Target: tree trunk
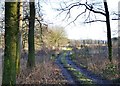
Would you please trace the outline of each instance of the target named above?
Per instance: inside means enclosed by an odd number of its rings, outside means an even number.
[[[20,70],[20,61],[22,49],[22,39],[21,35],[22,25],[22,20],[23,14],[22,16],[23,12],[22,5],[23,5],[22,0],[20,0],[18,3],[18,20],[19,18],[18,27],[18,34],[17,47],[17,51],[16,55],[17,53],[16,64],[16,73],[19,74]]]
[[[112,60],[112,48],[111,35],[111,30],[110,26],[109,13],[107,4],[106,0],[104,0],[104,4],[106,15],[106,20],[107,30],[107,34],[108,46],[108,52],[110,63]]]
[[[34,40],[34,31],[35,17],[35,4],[33,0],[32,1],[31,3],[31,0],[30,0],[29,5],[30,3],[30,13],[29,26],[28,40],[28,58],[27,67],[33,68],[31,67],[35,66],[35,53]]]
[[[7,0],[6,0],[5,5],[5,47],[4,60],[3,65],[4,63],[3,68],[2,85],[10,86],[15,84],[16,82],[16,51],[17,35],[18,22],[17,17],[18,19],[17,14],[17,2],[7,2]]]

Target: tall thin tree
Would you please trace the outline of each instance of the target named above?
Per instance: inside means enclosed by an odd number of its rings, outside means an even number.
[[[108,47],[108,52],[109,56],[108,56],[111,63],[112,59],[112,47],[111,34],[110,21],[108,8],[107,1],[106,0],[102,0],[104,1],[104,5],[106,16],[105,14],[106,20],[107,31],[107,35]]]
[[[30,67],[31,68],[35,66],[35,52],[34,39],[34,31],[35,17],[35,4],[34,0],[30,0],[29,2],[30,8],[30,14],[29,23],[29,27],[28,40],[28,56],[27,67]]]
[[[18,21],[19,19],[18,24],[18,35],[17,46],[17,50],[16,55],[17,53],[16,62],[16,71],[18,75],[20,71],[20,60],[22,49],[22,39],[21,35],[22,37],[21,33],[22,29],[22,25],[23,11],[23,4],[22,0],[19,0],[18,5]]]

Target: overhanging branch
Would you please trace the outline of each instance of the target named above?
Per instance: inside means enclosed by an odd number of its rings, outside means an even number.
[[[76,16],[76,18],[67,25],[67,26],[72,23],[74,23],[78,18],[80,16],[86,12],[86,8],[83,12]]]
[[[104,20],[93,20],[91,21],[85,22],[83,23],[87,23],[98,22],[107,22]]]
[[[107,15],[103,12],[94,10],[92,7],[87,4],[84,4],[84,5],[86,8],[87,9],[95,13],[101,14],[105,16]]]
[[[64,8],[61,6],[61,9],[58,9],[58,11],[61,11],[59,15],[62,14],[63,12],[67,11],[67,13],[65,17],[64,20],[67,18],[69,19],[71,15],[70,14],[71,9],[73,9],[74,7],[80,7],[80,6],[84,6],[85,7],[85,11],[77,15],[73,21],[70,22],[68,25],[75,22],[83,14],[87,12],[88,9],[90,11],[88,15],[87,19],[84,20],[87,21],[90,16],[90,14],[92,12],[97,14],[102,14],[103,16],[106,16],[106,13],[105,12],[103,12],[104,10],[102,10],[101,8],[97,8],[98,10],[94,9],[93,5],[95,5],[95,4],[88,4],[86,0],[86,3],[80,3],[80,2],[72,3],[70,4],[68,6],[65,4],[66,7],[65,7]],[[88,22],[85,22],[86,23],[98,22],[99,21],[99,22],[107,22],[103,20],[92,20],[92,21],[90,20]],[[98,10],[99,10],[99,11]],[[101,10],[101,11],[100,10]]]

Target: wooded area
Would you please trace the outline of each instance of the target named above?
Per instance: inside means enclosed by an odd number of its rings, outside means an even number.
[[[41,1],[30,0],[28,1],[18,0],[14,0],[14,2],[9,2],[6,0],[4,2],[3,8],[4,16],[0,18],[4,21],[0,21],[0,39],[0,59],[2,59],[2,81],[0,85],[11,86],[19,84],[44,84],[48,85],[52,84],[59,85],[71,85],[81,86],[79,85],[104,86],[105,83],[109,86],[114,85],[120,85],[120,64],[119,59],[120,61],[119,48],[119,36],[112,38],[111,35],[111,28],[109,8],[107,2],[107,0],[103,0],[101,4],[98,0],[95,4],[90,0],[86,0],[84,4],[82,1],[74,1],[67,2],[61,1],[60,8],[56,8],[59,13],[59,16],[63,14],[65,15],[65,19],[69,20],[71,15],[72,10],[76,7],[83,7],[84,11],[78,14],[73,21],[68,22],[68,26],[76,21],[81,15],[88,14],[84,22],[85,24],[90,23],[94,26],[93,22],[101,22],[106,23],[107,40],[99,40],[87,39],[73,40],[68,38],[65,31],[65,27],[58,25],[50,26],[50,24],[45,22],[43,18],[42,10]],[[91,13],[100,15],[105,17],[105,20],[100,20],[96,18],[96,20],[91,20],[90,15]],[[97,9],[95,7],[98,3],[103,5],[103,8]],[[48,1],[43,0],[44,3]],[[115,16],[119,16],[119,14]],[[89,13],[86,12],[89,11]]]

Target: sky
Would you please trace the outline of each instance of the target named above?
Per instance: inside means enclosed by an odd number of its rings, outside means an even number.
[[[84,7],[78,8],[80,9],[74,8],[76,9],[71,10],[71,17],[67,20],[65,20],[65,18],[66,12],[62,13],[63,14],[57,15],[61,12],[60,11],[56,11],[57,8],[61,8],[60,7],[61,2],[67,2],[67,4],[70,4],[71,2],[80,1],[80,0],[41,0],[42,12],[44,14],[43,17],[44,21],[48,23],[50,27],[51,26],[56,26],[56,25],[61,27],[61,26],[65,28],[65,32],[66,32],[68,38],[71,39],[92,39],[107,40],[107,38],[106,23],[104,22],[96,22],[88,24],[84,24],[83,22],[87,16],[80,16],[75,22],[75,24],[71,23],[72,24],[68,25],[81,11],[84,11]],[[109,12],[110,12],[110,21],[112,34],[112,37],[117,37],[118,35],[119,34],[115,34],[118,29],[118,21],[112,20],[111,19],[113,18],[117,18],[111,14],[114,12],[118,12],[118,3],[120,0],[107,0]],[[96,15],[96,17],[100,19],[105,20],[105,17],[101,15]],[[104,1],[102,0],[89,0],[93,2],[95,1],[99,2],[100,1]],[[87,1],[85,0],[81,0],[82,2]],[[34,0],[37,2],[40,0]],[[62,4],[62,6],[66,6],[64,5]],[[90,18],[94,18],[93,16]],[[103,4],[104,3],[100,4],[103,5]],[[92,15],[94,15],[93,13]]]
[[[86,19],[84,18],[86,17],[82,16],[76,20],[75,24],[71,23],[72,24],[68,25],[69,23],[70,22],[85,8],[81,7],[81,9],[77,9],[77,8],[71,11],[71,18],[67,21],[64,20],[65,16],[66,13],[60,14],[62,15],[57,16],[60,12],[61,11],[56,11],[55,9],[60,7],[60,3],[57,2],[62,2],[63,0],[44,0],[48,2],[46,2],[42,4],[42,9],[45,11],[43,11],[46,15],[44,17],[45,21],[47,21],[51,26],[53,26],[51,25],[56,26],[56,25],[65,27],[65,30],[69,39],[94,39],[107,40],[106,27],[106,23],[104,22],[97,22],[88,24],[84,24],[83,21]],[[112,37],[117,37],[118,34],[114,34],[116,33],[115,30],[118,30],[118,21],[112,20],[111,19],[116,17],[114,16],[112,16],[113,11],[114,12],[118,12],[118,4],[119,0],[107,0],[109,12],[110,12],[110,21],[111,25]],[[105,17],[101,15],[97,15],[96,14],[97,18],[105,20]],[[74,2],[75,0],[64,0],[64,1],[68,2],[66,1],[72,1]],[[81,0],[84,1],[86,0]],[[94,1],[96,0],[91,0]],[[101,0],[97,0],[99,1]]]

